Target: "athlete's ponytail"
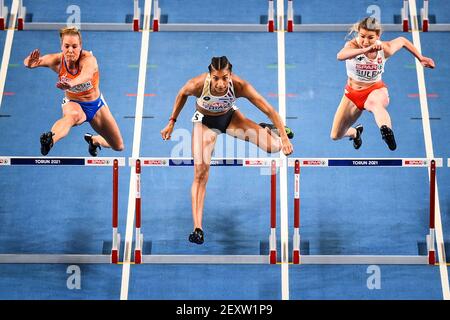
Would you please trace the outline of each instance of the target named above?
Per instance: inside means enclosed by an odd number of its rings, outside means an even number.
[[[213,57],[209,66],[208,67],[209,72],[211,72],[213,70],[218,70],[216,71],[227,69],[231,72],[232,70],[232,65],[228,60],[226,56],[222,56],[220,57]]]

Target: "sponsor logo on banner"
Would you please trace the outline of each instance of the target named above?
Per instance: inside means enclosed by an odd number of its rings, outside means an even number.
[[[163,166],[167,164],[167,161],[165,160],[144,160],[144,165],[161,166]]]
[[[405,160],[405,165],[417,166],[420,165],[418,166],[426,165],[427,163],[427,161],[419,160]]]
[[[302,165],[311,166],[318,166],[325,165],[325,161],[315,160],[304,160],[303,162],[302,160]]]
[[[266,165],[266,162],[263,160],[246,160],[245,163],[246,166],[262,166]]]
[[[88,159],[87,162],[88,164],[97,165],[106,165],[110,163],[110,161],[109,160],[101,159]]]

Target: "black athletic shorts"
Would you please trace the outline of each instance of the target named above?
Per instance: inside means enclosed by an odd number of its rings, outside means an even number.
[[[231,121],[232,117],[234,113],[237,108],[232,108],[224,114],[217,116],[204,115],[197,110],[194,114],[192,118],[192,122],[200,122],[206,126],[211,129],[215,129],[221,132],[221,133],[225,133]]]

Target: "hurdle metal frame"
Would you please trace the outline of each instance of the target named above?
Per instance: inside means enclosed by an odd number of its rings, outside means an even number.
[[[105,23],[83,22],[79,23],[79,29],[83,31],[140,31],[140,19],[141,11],[138,0],[128,0],[133,3],[133,23]],[[23,4],[23,0],[19,0],[19,7],[17,23],[17,30],[58,30],[68,26],[67,22],[25,22],[26,12],[26,8]]]
[[[422,22],[421,26],[423,32],[435,31],[440,32],[449,32],[450,30],[450,24],[448,23],[444,24],[432,23],[434,24],[429,23],[429,8],[430,0],[423,0],[423,6],[420,10],[421,22]]]
[[[86,158],[82,157],[28,157],[0,156],[0,166],[110,166],[113,168],[112,209],[112,225],[113,231],[111,252],[109,255],[105,254],[95,255],[97,254],[41,254],[37,253],[29,254],[0,254],[0,264],[12,263],[29,264],[38,263],[57,264],[95,264],[110,263],[117,264],[119,259],[120,241],[120,235],[118,232],[118,186],[119,166],[125,166],[125,158],[99,157],[90,157]]]
[[[156,158],[143,157],[139,158],[129,158],[129,166],[136,168],[136,206],[135,210],[136,218],[135,224],[136,230],[135,239],[134,264],[240,264],[277,264],[276,215],[276,177],[277,167],[281,167],[281,159],[277,158],[212,158],[210,164],[212,166],[266,167],[271,167],[271,185],[270,189],[271,195],[270,220],[269,253],[266,255],[164,255],[147,255],[143,254],[144,235],[141,232],[141,166],[162,167],[176,166],[180,167],[193,166],[194,162],[192,158]]]
[[[0,30],[5,30],[7,21],[8,13],[8,7],[4,5],[4,0],[0,0]]]
[[[211,24],[189,23],[160,23],[161,19],[161,10],[158,0],[154,0],[154,4],[153,8],[154,12],[153,17],[152,30],[155,32],[161,31],[162,32],[275,32],[274,19],[274,0],[268,0],[268,20],[267,24]],[[282,26],[277,28],[282,29]]]
[[[435,216],[435,185],[436,167],[442,167],[443,163],[442,158],[429,159],[425,158],[355,158],[351,159],[339,158],[290,158],[288,162],[288,167],[294,167],[294,222],[293,245],[293,264],[425,264],[434,265],[436,261],[435,254],[435,232],[434,228]],[[300,248],[300,167],[348,167],[358,167],[430,167],[430,232],[426,237],[428,255],[301,255]]]
[[[293,0],[288,0],[287,21],[287,27],[286,31],[291,32],[348,32],[352,26],[352,24],[294,24],[294,15]],[[402,22],[401,24],[383,24],[383,31],[404,32],[409,32],[408,0],[403,0],[403,6],[400,11],[400,14]]]

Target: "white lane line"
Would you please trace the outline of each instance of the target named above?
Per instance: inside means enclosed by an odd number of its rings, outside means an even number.
[[[280,166],[280,220],[281,242],[281,270],[282,300],[289,300],[289,250],[288,227],[287,188],[287,157],[280,151],[280,157],[286,165]],[[286,88],[285,65],[285,42],[284,19],[284,0],[277,0],[277,28],[278,68],[278,111],[283,121],[286,122]]]
[[[442,226],[439,196],[437,181],[437,176],[436,179],[436,188],[435,223],[436,239],[441,279],[441,283],[443,294],[443,298],[446,300],[450,300],[450,292],[448,274],[445,258],[445,253],[443,252],[444,244],[443,230]],[[415,59],[418,82],[422,121],[427,158],[434,158],[431,129],[430,124],[427,97],[423,67],[419,61]],[[416,5],[416,0],[410,0],[409,5],[413,40],[413,42],[416,48],[421,52],[421,48],[420,35],[418,29],[418,23]],[[429,170],[429,177],[430,175],[430,168]]]
[[[138,158],[140,153],[141,134],[142,126],[142,120],[144,104],[144,93],[145,89],[147,65],[149,44],[150,17],[152,0],[145,0],[143,29],[142,33],[141,44],[140,62],[138,82],[138,87],[135,118],[132,155],[132,158]],[[130,266],[132,247],[132,242],[134,226],[135,208],[135,170],[133,166],[130,170],[130,176],[129,193],[127,215],[125,242],[124,248],[123,261],[122,278],[120,298],[122,300],[127,300],[128,298],[130,271]]]
[[[13,0],[10,17],[11,17],[9,26],[7,32],[3,54],[0,72],[0,108],[1,108],[4,91],[9,63],[11,52],[13,41],[17,16],[19,5],[19,0]]]

